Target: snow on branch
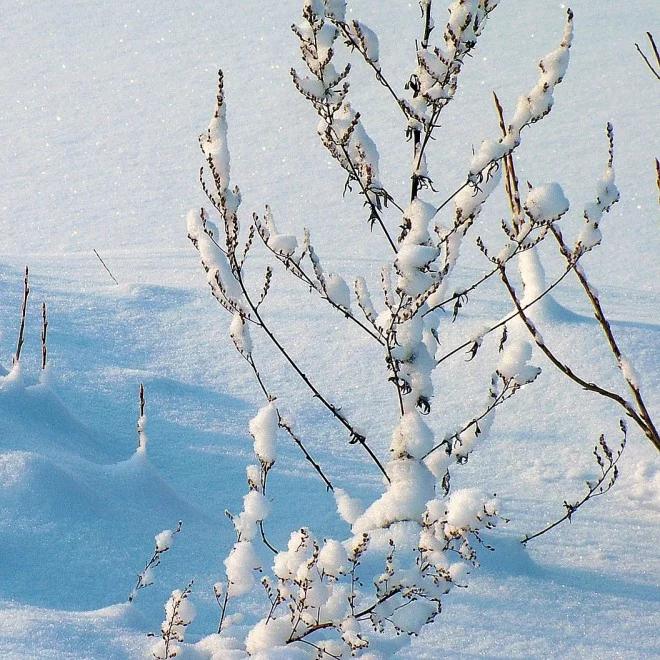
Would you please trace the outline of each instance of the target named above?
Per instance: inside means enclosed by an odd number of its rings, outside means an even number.
[[[186,628],[195,618],[196,611],[189,599],[192,592],[193,580],[182,590],[174,590],[165,605],[165,618],[161,625],[161,640],[155,644],[152,650],[152,656],[157,660],[168,660],[177,656],[183,648],[179,644],[184,642]]]

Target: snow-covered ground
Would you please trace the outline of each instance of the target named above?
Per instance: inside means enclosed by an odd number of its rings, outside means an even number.
[[[299,16],[298,0],[273,3],[5,1],[2,9],[0,138],[0,364],[9,368],[18,325],[23,266],[29,263],[32,283],[21,383],[5,383],[0,392],[0,655],[4,658],[132,658],[150,654],[147,633],[158,631],[168,593],[196,579],[192,597],[199,612],[188,633],[193,641],[213,632],[219,616],[211,585],[223,576],[222,561],[235,537],[223,510],[239,511],[251,448],[246,426],[261,402],[252,379],[228,338],[229,318],[210,297],[196,254],[186,239],[184,213],[203,202],[197,179],[200,157],[196,139],[212,111],[218,66],[225,70],[233,177],[244,195],[243,217],[270,204],[283,231],[308,226],[327,266],[350,279],[361,273],[374,278],[387,254],[384,240],[369,233],[359,197],[342,194],[343,176],[318,143],[315,116],[293,88],[288,71],[299,58],[290,26]],[[620,411],[561,378],[540,355],[534,357],[545,373],[498,412],[489,440],[452,477],[452,483],[498,493],[508,522],[487,535],[494,552],[480,551],[481,566],[446,598],[442,615],[399,656],[432,658],[509,657],[612,658],[660,657],[660,465],[656,450],[632,427],[615,489],[524,549],[517,540],[561,515],[563,499],[576,500],[595,467],[591,449],[601,431],[615,442]],[[603,223],[604,244],[584,261],[626,354],[633,360],[653,415],[660,418],[660,245],[653,159],[657,153],[657,85],[632,46],[660,23],[660,6],[651,0],[628,2],[576,0],[571,64],[551,115],[527,131],[515,162],[522,180],[560,182],[573,205],[567,226],[574,229],[606,162],[605,123],[615,124],[617,184],[623,197]],[[465,69],[459,94],[449,107],[428,157],[440,198],[463,182],[474,146],[499,131],[490,95],[495,89],[507,109],[536,80],[536,60],[557,45],[566,8],[553,0],[502,1]],[[276,272],[279,297],[266,307],[280,335],[328,393],[369,429],[376,450],[385,455],[393,420],[384,364],[353,329],[317,306],[305,289]],[[334,481],[366,499],[380,492],[378,475],[274,354],[268,382],[294,414],[311,452]],[[347,534],[348,527],[334,516],[334,502],[294,447],[284,446],[272,479],[272,541],[283,547],[291,529],[309,524],[319,537]],[[551,316],[542,334],[587,373],[625,392],[577,282],[568,278],[555,297],[575,315]],[[396,198],[407,196],[409,151],[395,108],[363,66],[353,72],[353,98],[381,152],[381,175]],[[419,4],[351,0],[351,10],[380,34],[382,65],[401,86],[412,66]],[[445,371],[437,383],[432,423],[439,429],[454,428],[471,410],[465,394],[488,376],[491,345],[468,367],[456,356],[456,373]],[[447,317],[444,340],[450,346],[510,309],[495,286],[483,289],[453,326]],[[156,583],[129,605],[125,600],[153,546],[153,535],[181,519],[183,530],[157,570]],[[41,300],[49,304],[49,383],[37,384]],[[138,383],[146,388],[149,444],[146,457],[135,453]],[[501,192],[489,200],[478,229],[485,239],[495,239],[506,202]],[[485,269],[483,258],[474,249],[456,274],[464,281]],[[121,284],[116,287],[91,250],[97,249]],[[542,251],[548,273],[559,272],[560,262]]]

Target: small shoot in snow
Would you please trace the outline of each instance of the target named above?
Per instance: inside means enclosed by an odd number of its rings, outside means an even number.
[[[47,348],[47,336],[48,326],[47,307],[45,301],[42,304],[42,319],[41,342],[41,367],[42,371],[46,369],[48,353]]]
[[[141,454],[146,454],[147,444],[146,425],[145,404],[146,406],[144,386],[141,382],[139,390],[139,414],[137,422],[137,433],[138,439],[137,452]]]
[[[144,568],[137,576],[136,582],[128,597],[129,604],[134,601],[139,591],[153,584],[154,578],[154,569],[160,565],[162,555],[170,549],[174,540],[174,536],[180,532],[182,528],[182,521],[179,521],[177,527],[173,530],[166,529],[155,536],[155,542],[153,554],[146,563]],[[164,656],[168,658],[173,656]]]

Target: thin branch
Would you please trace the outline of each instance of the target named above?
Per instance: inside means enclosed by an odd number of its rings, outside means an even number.
[[[509,383],[507,383],[502,391],[484,411],[477,417],[472,419],[459,430],[447,437],[441,442],[428,451],[422,458],[422,461],[424,459],[432,453],[443,447],[448,445],[451,441],[456,440],[473,425],[478,425],[479,422],[490,414],[493,410],[506,401],[514,394],[516,390],[509,390]]]
[[[642,50],[639,44],[635,43],[636,49],[652,73],[655,75],[656,79],[660,80],[660,55],[659,53],[653,37],[651,33],[647,32],[647,37],[651,45],[652,50],[654,54],[656,62],[657,70],[649,60]]]
[[[574,266],[570,266],[551,284],[544,289],[541,293],[528,303],[521,307],[524,310],[529,309],[562,282],[565,277],[567,276]],[[512,313],[485,331],[482,336],[484,336],[502,327],[520,315],[517,311]],[[449,351],[435,362],[439,364],[460,351],[472,345],[475,341],[471,339]],[[500,272],[500,268],[498,265],[498,272]]]
[[[332,124],[332,118],[339,106],[332,106],[327,99],[322,102],[311,102],[319,116],[325,123],[328,138],[334,146],[339,148],[349,166],[349,178],[356,180],[367,203],[370,208],[370,220],[377,221],[393,251],[397,253],[397,247],[385,225],[378,208],[369,195],[369,191],[365,186],[354,164],[346,147],[345,141],[339,137]],[[325,86],[322,70],[321,74],[310,67],[311,72]],[[317,35],[315,31],[313,35],[315,49],[318,54]],[[391,195],[383,189],[386,200],[393,200]],[[331,154],[345,168],[337,156],[338,152],[333,153],[331,149]],[[295,81],[295,70],[291,69],[291,74]],[[400,209],[400,205],[394,204]]]
[[[108,267],[95,248],[93,251],[96,256],[107,272],[113,280],[117,286],[118,285],[120,284]]]
[[[358,443],[362,446],[389,482],[390,480],[384,466],[366,442],[366,438],[355,430],[355,429],[337,407],[326,399],[293,359],[265,322],[256,307],[252,302],[250,297],[241,278],[238,282],[247,301],[258,323],[267,336],[313,394],[349,432],[351,438],[350,443],[354,444]]]
[[[410,119],[405,107],[405,105],[383,74],[381,68],[372,59],[368,58],[366,54],[350,33],[347,24],[342,21],[333,21],[348,44],[362,55],[363,59],[374,71],[376,80],[387,89],[396,102],[396,104],[403,113],[406,119]]]
[[[660,451],[660,437],[641,394],[639,385],[631,380],[623,367],[623,355],[613,334],[610,324],[605,315],[596,292],[589,282],[582,268],[579,264],[573,269],[588,298],[594,311],[594,315],[600,327],[617,362],[619,368],[634,398],[641,417],[645,424],[640,428],[656,448]],[[552,224],[551,231],[559,246],[561,252],[568,263],[574,257],[564,241],[560,230]]]
[[[137,594],[140,590],[150,586],[151,582],[148,582],[150,572],[160,564],[161,558],[164,553],[169,551],[170,547],[160,548],[156,542],[153,553],[149,560],[147,561],[143,570],[138,574],[135,585],[131,591],[128,598],[129,603],[133,602]],[[178,521],[178,525],[172,532],[172,536],[173,536],[181,532],[182,526],[182,521]]]
[[[217,630],[217,634],[220,634],[222,632],[222,628],[226,614],[227,607],[229,595],[228,585],[224,587],[224,597],[221,603],[220,600],[221,597],[214,585],[214,594],[220,608],[221,612],[220,618]]]
[[[420,182],[417,170],[420,166],[424,148],[420,148],[421,136],[421,132],[419,128],[413,128],[413,169],[411,177],[411,202],[417,198],[419,190]],[[432,2],[429,0],[423,5],[422,12],[423,22],[424,24],[421,45],[425,51],[428,46],[428,41],[432,27],[431,14],[431,8]],[[434,111],[430,122],[431,126],[427,127],[424,143],[425,148],[432,131],[432,126],[436,124],[439,109]]]
[[[278,410],[279,426],[286,432],[287,432],[292,439],[298,446],[307,460],[314,468],[326,485],[327,490],[334,492],[334,488],[330,480],[326,477],[318,463],[314,460],[305,447],[300,439],[291,428],[288,423],[280,416]]]
[[[536,538],[548,532],[567,520],[571,522],[573,514],[589,500],[605,494],[611,489],[618,477],[618,471],[617,464],[623,452],[627,439],[625,426],[621,420],[621,428],[624,435],[619,449],[615,457],[605,442],[605,438],[602,434],[593,452],[601,469],[601,475],[595,482],[587,481],[587,494],[577,502],[571,503],[564,501],[565,515],[536,533],[526,535],[520,542],[524,545]],[[603,485],[607,479],[607,484]]]
[[[512,154],[508,153],[504,158],[505,180],[505,187],[511,210],[514,226],[517,230],[517,219],[521,213],[521,207],[518,183],[515,171]],[[494,101],[498,117],[499,124],[503,137],[506,137],[507,133],[502,106],[496,93],[493,92]]]
[[[351,437],[350,444],[360,443],[389,482],[390,480],[384,467],[378,458],[367,444],[366,439],[362,434],[358,433],[336,406],[328,401],[320,392],[312,382],[308,376],[303,372],[264,321],[255,305],[253,304],[249,295],[241,278],[238,282],[258,324],[305,384],[312,392],[314,397],[318,399],[345,428],[349,431]]]
[[[265,533],[264,522],[265,521],[261,520],[257,522],[259,527],[261,537],[264,544],[275,556],[279,552],[275,546],[269,542]],[[267,481],[270,467],[265,467],[262,463],[262,494],[265,498],[267,489]]]
[[[326,485],[327,490],[334,491],[331,481],[327,478],[319,464],[310,454],[299,437],[295,433],[288,422],[283,417],[277,408],[278,422],[278,426],[287,433],[302,452],[306,460],[310,463]],[[251,354],[245,354],[241,353],[241,356],[248,362],[263,393],[268,401],[275,401],[276,397],[267,389],[258,369]]]
[[[404,302],[404,295],[401,291],[399,304],[397,309],[391,316],[390,325],[386,334],[386,346],[388,357],[388,363],[391,367],[393,375],[392,379],[396,389],[400,413],[403,417],[404,413],[403,393],[399,376],[399,371],[397,367],[397,360],[393,357],[391,339],[396,343],[396,332],[394,327],[397,323],[398,317]]]
[[[619,404],[641,429],[646,429],[646,424],[634,408],[631,403],[618,394],[610,391],[594,383],[590,383],[579,376],[566,364],[560,361],[547,346],[523,308],[517,294],[506,273],[505,268],[501,267],[500,276],[516,308],[518,313],[535,343],[552,363],[567,376],[586,390],[590,391],[612,400]],[[660,451],[660,442],[651,441]],[[649,434],[645,432],[648,438]]]
[[[317,292],[322,299],[329,303],[332,307],[338,311],[346,318],[350,320],[381,345],[385,345],[383,339],[356,317],[350,311],[334,302],[323,290],[316,286],[316,284],[311,278],[297,262],[289,256],[274,250],[268,244],[261,232],[257,232],[266,248],[282,263],[287,270],[313,290]]]
[[[355,619],[363,618],[371,613],[377,607],[402,591],[403,587],[397,587],[379,598],[370,606],[354,614]],[[330,628],[334,628],[338,625],[333,622],[323,622],[308,627],[306,631],[294,637],[289,638],[286,643],[294,643],[302,640],[309,635],[319,630]]]
[[[143,383],[140,383],[139,390],[139,414],[136,427],[137,429],[138,442],[137,449],[142,451],[146,451],[145,421],[145,408],[146,404],[145,395],[145,391]]]
[[[346,148],[343,144],[339,144],[342,152],[350,166],[354,178],[360,187],[362,192],[371,211],[371,217],[376,219],[388,242],[394,253],[397,253],[397,247],[385,225],[379,210],[369,196],[368,191],[364,185],[354,165]],[[389,193],[387,193],[389,199],[390,198]]]

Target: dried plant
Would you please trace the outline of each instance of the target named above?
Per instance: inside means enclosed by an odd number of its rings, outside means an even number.
[[[119,282],[109,268],[96,249],[92,249],[95,255],[103,267],[114,282],[117,285],[119,285]]]
[[[221,611],[218,633],[237,628],[242,596],[252,592],[259,578],[265,594],[263,616],[242,629],[236,657],[277,651],[283,657],[337,658],[396,647],[394,639],[416,634],[439,614],[445,593],[462,582],[466,566],[476,563],[482,532],[501,521],[496,498],[472,489],[453,489],[450,472],[468,460],[480,440],[487,437],[497,409],[539,376],[540,368],[530,363],[534,343],[564,374],[587,389],[617,402],[657,447],[657,433],[645,407],[634,372],[618,348],[605,317],[598,319],[632,394],[632,400],[583,379],[548,348],[535,324],[533,307],[574,271],[595,309],[601,308],[578,261],[600,242],[599,223],[619,195],[614,182],[611,127],[609,162],[594,203],[585,210],[583,229],[573,248],[564,244],[557,225],[570,206],[558,184],[531,187],[522,200],[512,158],[526,128],[543,119],[553,108],[555,91],[567,70],[573,34],[573,14],[569,9],[559,47],[540,60],[538,81],[528,93],[521,96],[508,123],[499,104],[501,135],[481,142],[460,187],[439,202],[421,200],[422,193],[432,199],[439,186],[427,162],[427,152],[443,111],[455,96],[462,70],[496,6],[498,0],[457,0],[451,3],[445,28],[435,33],[431,0],[420,0],[421,28],[413,71],[400,93],[381,68],[377,35],[358,20],[347,21],[344,0],[304,0],[301,22],[293,26],[305,68],[291,71],[294,86],[317,113],[320,142],[346,175],[345,192],[355,191],[364,201],[369,226],[391,253],[391,261],[383,265],[376,298],[373,284],[359,276],[350,288],[341,275],[328,272],[307,228],[300,237],[279,232],[270,207],[240,227],[241,193],[231,182],[223,73],[219,73],[215,108],[209,126],[199,140],[205,163],[199,178],[217,221],[204,209],[190,211],[187,218],[188,237],[198,252],[213,296],[232,317],[229,337],[252,372],[266,403],[250,423],[256,462],[247,468],[247,491],[240,514],[228,514],[237,537],[225,561],[226,581],[213,587]],[[387,457],[379,455],[369,434],[352,420],[342,404],[323,391],[312,365],[293,355],[269,319],[268,303],[277,293],[273,268],[269,265],[254,288],[250,257],[259,245],[316,299],[348,320],[382,355],[397,417]],[[262,333],[317,402],[344,433],[348,445],[364,453],[383,479],[383,492],[365,508],[329,478],[282,410],[284,405],[270,387],[251,338],[252,332]],[[292,532],[286,550],[278,550],[268,539],[263,525],[269,516],[268,477],[277,461],[277,435],[289,436],[335,499],[339,516],[352,527],[348,539],[317,539],[307,527]],[[412,146],[409,202],[397,202],[380,175],[378,150],[350,96],[350,65],[337,68],[335,56],[342,43],[368,67],[402,113],[402,129]],[[460,352],[475,360],[486,338],[497,330],[499,350],[480,404],[460,427],[440,434],[425,421],[433,403],[433,374]],[[513,312],[450,349],[442,341],[446,322],[441,311],[451,308],[454,320],[463,313],[474,290],[499,277],[514,306]],[[472,228],[503,175],[512,217],[502,222],[503,245],[487,244]],[[490,265],[485,274],[459,290],[451,286],[462,243],[472,239]],[[540,266],[535,247],[553,235],[566,261],[566,270],[547,285],[534,275]],[[615,483],[617,461],[603,440],[597,455],[604,476],[584,500],[571,506],[571,512]],[[521,271],[525,291],[519,295],[507,269],[515,264]],[[257,545],[258,538],[274,555],[269,573]],[[441,220],[441,210],[452,208],[448,218]]]

